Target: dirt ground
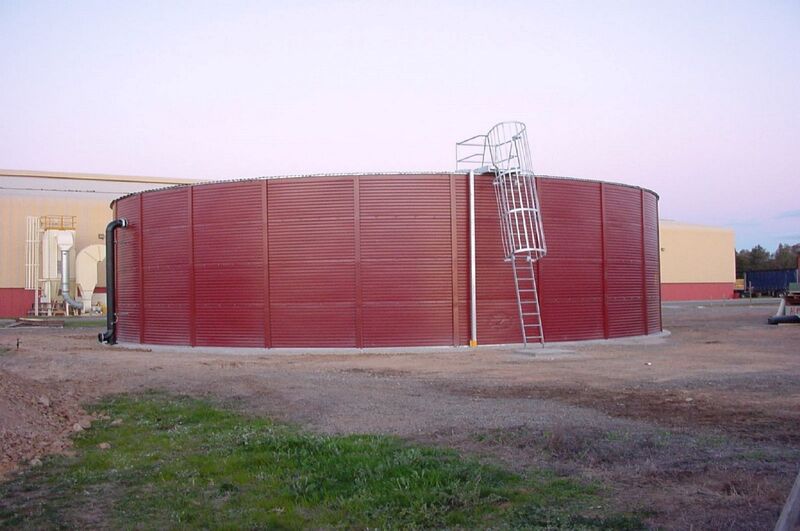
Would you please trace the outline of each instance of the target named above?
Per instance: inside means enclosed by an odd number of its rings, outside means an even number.
[[[0,329],[0,346],[11,349],[0,356],[0,413],[0,435],[6,471],[16,463],[66,448],[71,425],[86,419],[78,404],[109,393],[161,389],[209,398],[232,408],[294,422],[313,430],[335,433],[365,432],[394,434],[415,441],[452,447],[522,472],[528,467],[543,467],[605,485],[614,510],[645,510],[649,526],[676,529],[765,529],[773,527],[800,465],[800,325],[767,326],[766,322],[776,307],[741,302],[664,304],[663,315],[668,337],[568,345],[552,344],[543,349],[485,347],[406,353],[313,354],[233,353],[111,348],[97,344],[97,329]],[[14,398],[22,389],[30,389],[24,399]],[[24,403],[37,413],[20,413]],[[38,402],[46,393],[48,406]]]

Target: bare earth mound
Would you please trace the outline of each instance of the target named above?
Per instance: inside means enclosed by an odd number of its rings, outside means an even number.
[[[80,407],[76,398],[71,392],[62,390],[60,386],[44,384],[4,370],[0,370],[0,478],[14,470],[19,463],[31,461],[47,454],[62,453],[72,445],[69,439],[76,423],[87,428],[90,418]]]

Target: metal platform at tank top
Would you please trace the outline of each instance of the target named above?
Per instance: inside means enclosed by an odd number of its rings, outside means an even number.
[[[514,279],[517,304],[523,342],[526,346],[532,342],[545,343],[540,310],[535,263],[546,255],[547,249],[541,220],[539,203],[526,126],[520,122],[513,121],[498,123],[483,135],[476,135],[456,144],[456,171],[470,171],[471,187],[475,174],[490,172],[496,176],[493,181],[505,260],[511,263]],[[474,254],[474,202],[471,198],[471,246]],[[472,289],[474,302],[475,281],[473,257]],[[473,301],[473,327],[475,321]]]

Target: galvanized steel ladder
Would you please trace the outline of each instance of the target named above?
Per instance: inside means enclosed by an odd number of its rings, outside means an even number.
[[[457,169],[467,168],[478,171],[490,171],[495,173],[494,185],[505,258],[512,266],[522,339],[525,346],[530,342],[544,343],[544,338],[536,277],[535,263],[546,254],[546,244],[542,227],[538,197],[525,124],[518,122],[502,122],[493,127],[486,135],[476,136],[456,144]],[[460,156],[464,152],[466,148],[468,154]]]
[[[523,342],[526,346],[530,342],[544,343],[544,338],[540,310],[534,262],[528,254],[516,254],[510,259],[514,273],[517,302],[523,337]]]

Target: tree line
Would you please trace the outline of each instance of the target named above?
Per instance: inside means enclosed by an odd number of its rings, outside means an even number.
[[[737,278],[742,278],[744,271],[778,269],[789,269],[797,267],[797,256],[793,250],[791,245],[785,244],[779,244],[775,252],[771,253],[759,244],[750,249],[744,249],[737,251],[735,255],[736,273]]]

